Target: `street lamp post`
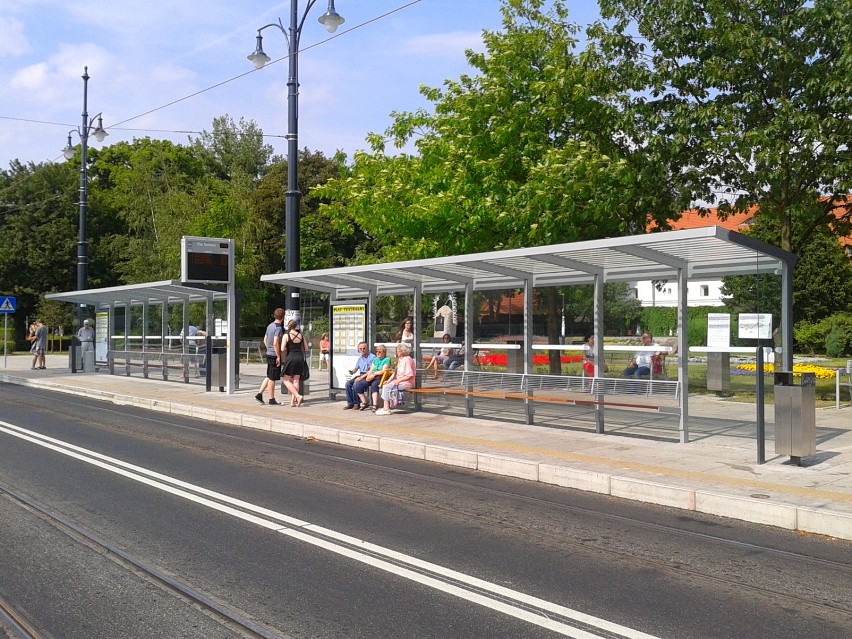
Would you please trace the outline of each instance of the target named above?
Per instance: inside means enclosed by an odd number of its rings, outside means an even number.
[[[285,198],[285,271],[296,272],[300,270],[300,194],[297,181],[298,157],[298,60],[300,38],[305,19],[317,0],[309,0],[300,20],[297,0],[290,0],[290,29],[285,29],[280,21],[266,25],[257,30],[256,50],[247,57],[258,70],[272,60],[264,52],[262,46],[262,30],[271,27],[279,28],[287,40],[289,69],[288,82],[288,122],[287,143],[288,180]],[[299,289],[287,285],[285,303],[285,327],[291,318],[300,323]],[[329,0],[327,11],[318,20],[332,34],[345,20],[335,11],[334,0]]]
[[[87,85],[89,77],[85,66],[82,78],[84,83],[83,98],[82,125],[76,130],[81,140],[81,159],[79,189],[79,232],[77,246],[77,290],[87,289],[88,263],[87,220],[88,198],[87,153],[89,136],[93,135],[99,143],[108,135],[102,125],[102,112],[89,119],[87,111]],[[71,138],[72,129],[68,134],[67,146],[61,151],[66,159],[71,159],[75,154]],[[85,305],[79,305],[77,311],[78,326],[82,326],[85,313]],[[93,126],[96,117],[98,122],[97,127]]]

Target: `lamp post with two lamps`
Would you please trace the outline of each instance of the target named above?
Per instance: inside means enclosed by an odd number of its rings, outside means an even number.
[[[300,270],[300,194],[297,181],[298,155],[298,60],[300,38],[305,19],[317,0],[309,0],[300,19],[297,0],[290,0],[290,25],[286,30],[280,20],[276,23],[270,23],[258,29],[257,33],[256,50],[247,57],[258,70],[272,60],[262,49],[262,31],[270,27],[278,27],[287,40],[289,68],[288,83],[288,130],[286,138],[288,142],[287,156],[288,170],[288,180],[285,201],[285,271],[296,272]],[[299,300],[300,292],[298,288],[287,286],[286,290],[284,326],[293,318],[300,324],[301,317]],[[332,34],[345,20],[335,11],[334,0],[329,0],[327,10],[318,20]]]
[[[79,191],[79,231],[77,247],[77,290],[87,289],[88,265],[87,221],[88,205],[88,186],[87,163],[88,137],[92,134],[100,143],[108,134],[102,126],[102,112],[89,119],[87,111],[87,87],[89,76],[85,66],[82,78],[84,83],[83,98],[82,125],[76,130],[81,142],[81,157]],[[75,153],[71,137],[74,129],[68,132],[67,146],[61,151],[66,159],[72,159]],[[82,327],[85,311],[85,305],[79,305],[77,311],[78,327]],[[96,127],[93,125],[96,117],[98,122]]]

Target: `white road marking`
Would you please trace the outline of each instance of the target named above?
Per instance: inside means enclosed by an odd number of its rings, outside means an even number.
[[[0,431],[158,489],[305,542],[516,618],[576,639],[602,639],[599,635],[552,618],[548,614],[628,639],[658,639],[651,635],[489,582],[326,528],[167,476],[0,420]]]

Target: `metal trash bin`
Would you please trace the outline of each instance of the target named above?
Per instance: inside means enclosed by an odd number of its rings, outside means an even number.
[[[775,454],[790,456],[792,461],[799,463],[801,457],[814,455],[816,451],[815,438],[815,394],[816,378],[814,373],[804,372],[800,374],[800,383],[796,384],[792,371],[777,371],[774,375],[775,419]]]
[[[225,392],[227,376],[227,347],[210,347],[211,354],[208,362],[205,362],[208,368],[209,382],[207,388],[207,392],[217,387],[220,392]]]

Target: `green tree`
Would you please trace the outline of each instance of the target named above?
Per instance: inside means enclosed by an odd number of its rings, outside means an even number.
[[[852,0],[657,0],[600,0],[602,21],[589,30],[591,49],[629,92],[617,102],[634,123],[632,143],[646,152],[649,159],[665,162],[681,176],[692,199],[710,202],[722,196],[721,211],[746,211],[757,205],[756,216],[778,220],[779,247],[799,254],[817,228],[827,228],[843,236],[850,232],[849,220],[839,221],[835,214],[849,192],[852,161],[849,143],[852,121]]]
[[[72,163],[55,164],[49,163],[25,165],[13,160],[9,170],[0,171],[0,282],[0,292],[17,297],[17,311],[14,316],[17,335],[22,336],[25,330],[25,317],[33,314],[44,292],[71,290],[76,288],[76,244],[78,235],[77,172]]]
[[[852,305],[852,265],[834,236],[826,229],[821,229],[812,235],[800,253],[793,277],[793,321],[816,322],[839,312],[847,311]],[[734,313],[772,312],[776,325],[780,320],[780,282],[778,277],[772,275],[723,277],[722,293],[730,297],[725,300],[725,305]],[[777,229],[758,227],[749,234],[770,243],[777,243],[778,236]]]
[[[189,233],[193,222],[205,214],[210,203],[208,190],[199,187],[205,177],[203,164],[189,148],[169,142],[146,138],[135,140],[131,143],[121,142],[92,152],[92,196],[123,225],[123,231],[111,237],[111,249],[115,259],[113,268],[124,284],[176,278],[180,271],[180,237]]]
[[[585,240],[645,231],[649,218],[665,229],[670,218],[688,202],[680,200],[676,183],[665,164],[647,158],[642,150],[622,140],[623,119],[614,105],[620,89],[608,71],[577,54],[579,27],[567,21],[566,3],[561,0],[504,0],[502,32],[484,32],[485,54],[467,52],[468,63],[479,73],[444,82],[444,88],[422,88],[421,92],[434,106],[434,112],[396,113],[386,136],[370,135],[371,152],[356,153],[350,172],[321,189],[335,218],[363,230],[372,239],[373,254],[359,254],[359,259],[406,259]],[[545,293],[543,299],[547,314],[549,339],[557,339],[558,294]],[[418,155],[388,155],[388,145],[400,149],[413,142]]]
[[[268,169],[273,158],[273,147],[264,142],[263,132],[254,121],[246,121],[242,117],[237,125],[229,115],[214,118],[211,131],[202,131],[198,138],[190,138],[190,145],[203,161],[208,174],[224,180],[231,179],[241,174],[256,180],[263,176]]]
[[[434,104],[434,112],[396,113],[386,136],[370,135],[371,153],[357,153],[349,173],[323,188],[335,217],[362,228],[377,244],[384,259],[423,257],[589,239],[644,231],[649,216],[663,228],[683,205],[665,165],[646,158],[641,150],[619,141],[623,120],[612,105],[620,89],[605,69],[584,62],[577,52],[577,26],[568,22],[564,1],[556,0],[546,12],[542,0],[505,0],[503,31],[484,33],[486,54],[468,52],[468,61],[480,74],[446,81],[443,89],[423,88],[421,93]],[[418,155],[387,155],[388,145],[400,148],[414,142]]]

